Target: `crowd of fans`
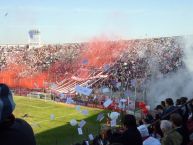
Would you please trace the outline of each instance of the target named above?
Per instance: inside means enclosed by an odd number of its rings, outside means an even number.
[[[122,124],[116,128],[107,127],[102,129],[100,134],[89,144],[94,145],[131,145],[129,144],[136,145],[188,145],[190,142],[190,135],[192,132],[187,125],[189,120],[193,120],[193,100],[188,101],[186,97],[182,97],[177,101],[178,105],[174,105],[173,98],[168,98],[159,105],[157,105],[154,111],[150,112],[141,118],[136,119],[134,115],[124,114],[121,120]],[[86,140],[82,143],[78,143],[75,145],[87,145],[88,140]],[[105,125],[108,126],[109,124]]]
[[[113,65],[111,67],[109,75],[109,79],[97,83],[95,87],[99,88],[104,85],[114,90],[118,90],[117,89],[114,82],[121,82],[123,87],[128,86],[129,79],[146,78],[152,75],[154,73],[151,71],[159,71],[160,74],[165,74],[171,71],[178,69],[182,64],[182,59],[183,51],[178,41],[179,37],[167,37],[165,38],[135,40],[127,41],[128,45],[123,46],[128,47],[121,56],[121,58]],[[77,70],[77,64],[79,65],[81,60],[77,60],[80,53],[82,49],[86,49],[87,46],[86,43],[73,43],[75,44],[57,45],[46,45],[39,48],[31,48],[27,46],[0,46],[0,70],[7,68],[9,68],[10,64],[21,65],[25,66],[24,70],[20,70],[22,75],[26,75],[30,73],[46,71],[48,70],[58,76],[63,75],[63,79],[66,73],[75,75]],[[95,66],[92,66],[92,71],[96,69]],[[104,56],[96,56],[96,60],[99,57],[106,57]],[[76,68],[75,70],[72,70],[73,66]],[[90,70],[90,68],[87,69]]]
[[[20,70],[20,75],[23,75],[24,78],[27,75],[32,74],[32,76],[35,72],[39,72],[50,71],[50,74],[56,73],[59,77],[62,73],[63,74],[68,71],[73,71],[69,69],[71,67],[66,67],[68,63],[69,64],[76,60],[76,58],[81,50],[83,46],[83,44],[79,43],[72,43],[74,44],[56,45],[46,45],[39,48],[31,48],[28,46],[0,46],[0,70],[2,71],[5,69],[13,69],[15,68],[10,68],[10,66],[13,67],[12,63],[16,67],[24,65],[26,67],[22,69],[24,70]],[[56,63],[61,63],[57,65],[52,65]],[[72,65],[71,68],[73,68]],[[59,67],[57,66],[60,65]]]
[[[103,74],[107,74],[109,76],[107,78],[101,79],[95,83],[91,81],[88,85],[94,90],[94,96],[88,98],[87,100],[83,101],[81,97],[77,96],[73,99],[78,103],[85,104],[96,104],[98,101],[98,104],[102,105],[106,98],[103,92],[103,88],[108,88],[112,95],[118,93],[117,97],[118,96],[123,97],[127,97],[130,95],[137,95],[135,94],[130,94],[136,90],[139,95],[135,97],[142,98],[146,85],[149,79],[153,77],[158,79],[164,77],[168,73],[173,72],[184,66],[183,61],[183,50],[181,45],[178,41],[179,37],[165,37],[165,38],[134,40],[128,41],[128,47],[116,62],[112,64],[109,64],[109,68],[102,68]],[[82,48],[86,48],[86,44],[82,44],[74,43],[76,44],[56,45],[52,45],[44,46],[40,48],[19,47],[2,47],[0,51],[1,51],[1,60],[0,65],[1,70],[7,67],[12,63],[16,64],[20,64],[22,63],[25,67],[24,71],[21,71],[21,75],[27,75],[39,71],[46,71],[50,72],[50,78],[52,74],[59,80],[68,76],[68,78],[74,75],[80,77],[80,72],[77,71],[80,66],[75,66],[80,63],[78,59]],[[101,68],[95,68],[95,66],[84,66],[84,68],[91,72],[95,71],[91,77],[99,72]],[[114,102],[118,102],[120,101],[115,99]],[[104,55],[99,57],[105,57]]]
[[[82,102],[82,98],[86,98],[85,96],[81,97],[78,95],[73,99],[81,101],[81,104],[95,104],[102,105],[105,100],[107,99],[106,96],[116,96],[113,100],[115,108],[120,103],[116,103],[122,98],[130,96],[135,96],[138,101],[144,101],[142,96],[145,96],[145,92],[148,85],[148,81],[153,78],[154,79],[160,79],[166,76],[169,72],[174,72],[184,67],[183,60],[183,46],[179,42],[180,37],[174,37],[170,38],[163,38],[153,39],[137,40],[129,41],[130,46],[125,53],[120,56],[119,60],[113,64],[109,65],[109,68],[103,70],[103,74],[108,74],[108,78],[100,79],[94,83],[91,80],[88,85],[93,89],[94,95],[89,97],[86,101]],[[103,91],[103,89],[109,89],[105,94]],[[119,96],[119,98],[116,97]]]
[[[118,61],[110,65],[108,69],[104,69],[103,72],[109,76],[94,83],[86,84],[91,86],[96,97],[94,96],[87,98],[88,103],[97,102],[102,103],[107,99],[101,90],[104,88],[108,88],[112,92],[124,92],[121,96],[128,96],[128,94],[124,94],[127,90],[136,91],[136,86],[142,89],[138,89],[139,93],[146,86],[144,86],[152,77],[158,79],[163,77],[169,73],[175,71],[184,66],[183,61],[183,50],[181,45],[178,41],[179,37],[174,37],[170,38],[149,39],[128,41],[128,43],[132,44],[120,57]],[[189,142],[189,137],[190,133],[187,127],[187,123],[189,119],[193,119],[193,105],[192,101],[188,104],[186,104],[188,100],[185,96],[180,99],[176,100],[176,106],[171,98],[168,98],[155,108],[153,112],[145,112],[143,118],[138,118],[136,119],[134,115],[125,114],[124,109],[119,111],[123,114],[121,127],[117,128],[109,129],[107,124],[107,129],[102,130],[101,133],[89,144],[98,145],[145,145],[187,145]],[[76,69],[69,69],[72,68],[77,68],[77,66],[73,67],[73,64],[76,65],[81,62],[73,63],[77,61],[78,61],[79,54],[85,45],[83,44],[70,44],[66,45],[54,45],[44,46],[40,48],[18,47],[0,47],[0,69],[3,70],[8,68],[12,63],[26,66],[25,70],[21,71],[23,76],[40,71],[52,71],[54,75],[64,77],[66,73],[71,75],[76,74]],[[121,98],[114,98],[113,102],[119,103]],[[78,102],[77,98],[81,97],[77,95],[77,97],[74,101]],[[83,145],[88,143],[88,141],[83,141]],[[78,103],[83,103],[85,101],[80,98],[79,100],[84,101]],[[92,68],[92,71],[96,69],[98,68]]]
[[[111,91],[116,92],[116,91],[132,89],[132,88],[135,84],[133,83],[138,83],[138,86],[144,87],[144,85],[149,79],[153,77],[156,78],[160,78],[170,72],[173,72],[184,66],[183,61],[183,50],[181,45],[178,41],[179,37],[176,37],[172,38],[164,38],[154,39],[140,40],[136,40],[131,43],[133,43],[128,49],[121,57],[109,70],[109,76],[107,79],[99,81],[98,83],[92,85],[96,89],[107,87],[110,88]],[[120,85],[116,86],[118,85],[116,84],[122,84]]]

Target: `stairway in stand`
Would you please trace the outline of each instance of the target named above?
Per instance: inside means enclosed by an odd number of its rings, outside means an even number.
[[[88,78],[85,79],[73,76],[74,77],[68,78],[58,83],[56,88],[54,88],[51,90],[60,94],[62,93],[67,94],[75,94],[75,89],[76,85],[79,85],[83,87],[89,87],[93,85],[99,81],[102,80],[106,79],[108,77],[108,73],[107,73],[103,71],[98,71],[98,72],[93,74],[89,74]]]

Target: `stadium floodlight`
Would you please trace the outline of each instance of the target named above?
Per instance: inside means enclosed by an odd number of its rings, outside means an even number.
[[[29,30],[28,35],[29,33],[29,46],[32,47],[36,47],[34,48],[39,47],[41,46],[40,35],[40,31],[36,29],[31,29],[33,30]]]

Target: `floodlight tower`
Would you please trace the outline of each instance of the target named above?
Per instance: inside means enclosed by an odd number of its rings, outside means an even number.
[[[29,30],[28,35],[29,33],[29,46],[31,47],[35,47],[36,48],[41,46],[40,33],[41,32],[37,29],[31,29],[33,30]]]

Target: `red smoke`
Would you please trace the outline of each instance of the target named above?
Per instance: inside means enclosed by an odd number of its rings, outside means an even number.
[[[81,78],[87,78],[90,73],[90,67],[93,68],[101,68],[105,66],[103,65],[109,65],[116,61],[120,56],[120,55],[124,50],[128,48],[128,42],[124,41],[110,41],[105,38],[97,38],[84,45],[86,48],[82,50],[79,57],[75,59],[69,61],[67,60],[59,60],[51,65],[48,69],[41,72],[39,70],[35,71],[30,66],[32,65],[26,65],[23,60],[25,53],[17,54],[15,54],[10,57],[11,59],[6,62],[8,62],[7,67],[0,71],[0,83],[5,83],[9,85],[11,87],[17,87],[33,89],[34,88],[45,88],[46,83],[48,87],[48,83],[59,81],[63,80],[65,78],[69,78],[74,75]],[[82,61],[87,59],[87,63],[83,64]]]
[[[117,60],[122,52],[127,48],[127,43],[124,41],[110,41],[106,39],[102,39],[98,38],[97,39],[93,39],[90,43],[88,43],[87,47],[88,47],[82,54],[82,60],[86,59],[89,62],[85,65],[95,67],[97,68],[102,67],[106,64],[111,64]]]
[[[13,64],[12,64],[7,68],[5,69],[0,72],[0,81],[1,83],[5,83],[9,86],[14,88],[17,87],[33,89],[34,88],[44,88],[44,82],[48,81],[47,80],[47,73],[37,73],[32,75],[22,76],[22,72],[24,72],[26,67],[24,66]]]
[[[113,41],[106,39],[108,38],[101,37],[99,38],[95,38],[85,45],[86,48],[82,51],[80,55],[79,66],[80,67],[77,71],[77,74],[74,75],[81,78],[87,78],[91,72],[93,68],[101,68],[103,69],[105,65],[110,65],[120,58],[120,54],[123,53],[124,50],[128,48],[128,42],[119,40],[120,41]]]

